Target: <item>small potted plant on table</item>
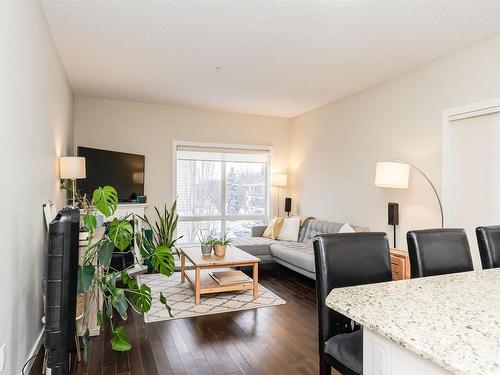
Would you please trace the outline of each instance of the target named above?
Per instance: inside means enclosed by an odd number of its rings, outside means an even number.
[[[227,245],[229,245],[231,241],[230,240],[228,236],[227,232],[223,234],[218,238],[214,240],[213,245],[215,255],[220,257],[224,257],[226,252]]]
[[[205,232],[200,229],[198,234],[198,238],[200,242],[201,249],[202,255],[207,256],[211,255],[215,240],[212,232],[210,231]]]

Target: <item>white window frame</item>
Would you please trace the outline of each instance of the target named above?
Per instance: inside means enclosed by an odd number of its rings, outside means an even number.
[[[174,140],[172,150],[172,203],[177,197],[177,150],[179,146],[207,148],[237,149],[248,150],[256,150],[269,152],[269,160],[266,172],[266,186],[267,202],[264,215],[260,214],[251,215],[226,215],[225,210],[226,197],[225,188],[226,164],[222,162],[221,175],[221,215],[196,216],[183,216],[179,215],[179,222],[184,221],[221,221],[221,229],[222,233],[226,232],[226,222],[240,220],[254,220],[264,218],[265,223],[269,222],[271,211],[271,202],[272,198],[271,189],[271,167],[273,152],[273,146],[255,145],[229,144],[182,141]]]

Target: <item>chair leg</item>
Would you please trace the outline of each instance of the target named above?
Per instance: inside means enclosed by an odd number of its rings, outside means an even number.
[[[319,375],[331,375],[331,366],[322,358],[320,358],[319,363]]]

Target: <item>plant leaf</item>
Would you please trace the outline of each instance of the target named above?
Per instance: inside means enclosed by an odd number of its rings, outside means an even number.
[[[149,311],[151,307],[152,298],[151,297],[151,291],[150,287],[145,284],[141,284],[140,288],[138,288],[131,294],[132,296],[131,301],[136,309],[141,312],[144,313]]]
[[[103,241],[100,246],[98,252],[98,256],[99,264],[103,266],[105,268],[104,269],[108,270],[110,265],[113,253],[115,246],[112,242],[108,241]]]
[[[87,214],[83,216],[83,221],[85,226],[88,230],[90,232],[94,232],[96,228],[97,224],[97,220],[95,215],[89,214]]]
[[[174,317],[173,316],[171,312],[171,308],[168,304],[166,298],[163,294],[164,293],[160,292],[160,302],[165,306],[170,317]]]
[[[123,319],[126,320],[127,318],[127,311],[128,303],[127,303],[123,289],[117,289],[115,294],[112,298],[112,303],[115,308]]]
[[[97,325],[102,328],[103,326],[103,315],[101,311],[98,311],[96,315]]]
[[[133,238],[133,228],[129,221],[123,220],[114,219],[111,223],[109,229],[109,236],[114,245],[122,251],[128,248]]]
[[[112,318],[113,313],[112,311],[112,307],[111,298],[107,298],[106,301],[106,315],[108,318]]]
[[[78,293],[86,293],[89,289],[95,274],[95,269],[93,265],[85,265],[83,266],[79,265],[78,268],[77,283],[77,287]]]
[[[97,210],[107,217],[111,216],[116,210],[118,202],[118,196],[116,190],[111,186],[105,186],[102,188],[100,187],[93,191],[93,200]]]
[[[148,233],[152,233],[152,231],[148,230],[149,232],[144,231],[142,235],[138,236],[137,239],[138,246],[140,250],[141,255],[144,259],[150,256],[154,253],[154,246],[151,239],[149,238],[148,237]]]
[[[154,252],[150,258],[151,264],[156,271],[166,276],[171,276],[175,270],[175,262],[172,253],[171,249],[165,245],[162,245],[155,248]]]
[[[123,326],[118,326],[112,333],[111,343],[112,345],[112,349],[116,351],[126,351],[130,350],[132,346],[128,339],[127,335]]]
[[[85,362],[88,362],[88,344],[90,335],[88,327],[82,337],[81,335],[82,339],[83,357]],[[76,339],[79,340],[79,338],[80,337],[76,336]]]
[[[131,277],[130,277],[126,271],[121,271],[121,273],[120,275],[123,283],[128,286],[129,289],[137,289],[137,282]]]

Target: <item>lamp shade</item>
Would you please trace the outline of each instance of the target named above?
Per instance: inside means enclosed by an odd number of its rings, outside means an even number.
[[[390,188],[407,189],[409,181],[410,165],[405,163],[399,162],[393,162],[390,161],[386,162],[377,162],[376,168],[375,185],[377,186]]]
[[[83,157],[62,157],[59,159],[60,169],[60,179],[81,179],[86,177],[85,158]]]
[[[273,174],[271,180],[272,186],[277,187],[286,187],[287,185],[287,174]]]

